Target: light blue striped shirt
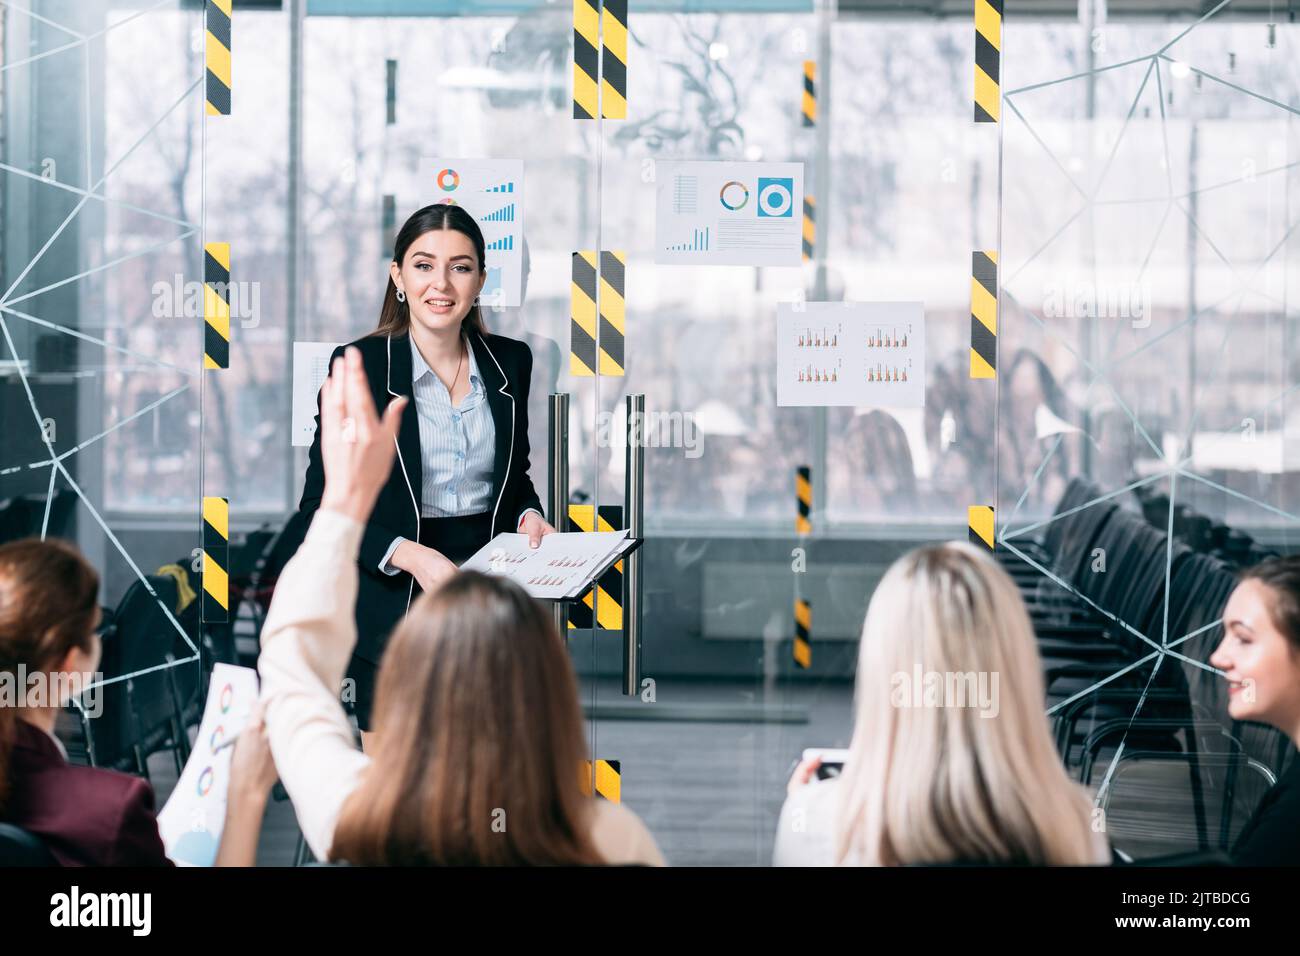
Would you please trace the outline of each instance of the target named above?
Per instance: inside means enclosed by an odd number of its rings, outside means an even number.
[[[421,517],[463,516],[492,510],[492,477],[495,458],[495,425],[486,398],[486,391],[472,348],[465,342],[470,390],[458,407],[453,406],[447,388],[430,368],[417,348],[413,337],[409,337],[413,375],[413,394],[419,425],[422,469]]]
[[[486,390],[472,349],[467,342],[470,390],[458,407],[453,405],[447,388],[430,368],[419,351],[413,337],[409,337],[412,363],[413,395],[419,427],[422,469],[421,517],[441,517],[471,515],[493,510],[492,479],[495,457],[495,425],[486,397]],[[398,537],[391,544],[381,563],[381,569],[388,574],[399,573],[389,562],[396,549],[406,538]]]

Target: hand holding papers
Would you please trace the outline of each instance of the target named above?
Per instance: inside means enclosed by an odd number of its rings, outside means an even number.
[[[546,600],[570,600],[580,596],[591,587],[595,580],[622,556],[636,547],[639,541],[629,538],[626,530],[607,532],[580,532],[547,534],[536,549],[529,547],[527,534],[503,533],[494,538],[461,566],[461,570],[473,570],[488,574],[510,577],[535,598]]]
[[[211,866],[215,861],[225,820],[233,748],[222,745],[242,731],[258,695],[258,676],[253,669],[216,663],[213,670],[205,709],[190,756],[168,801],[158,815],[158,825],[167,855],[178,865]]]

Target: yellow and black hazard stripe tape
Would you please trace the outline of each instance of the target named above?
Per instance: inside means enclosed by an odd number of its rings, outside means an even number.
[[[595,793],[610,802],[621,803],[621,761],[599,759],[595,761],[594,776]],[[586,796],[592,796],[593,778],[592,761],[583,761],[581,777],[582,793]]]
[[[985,505],[968,506],[968,538],[969,542],[991,553],[995,549],[994,526],[994,507]]]
[[[972,379],[996,379],[998,297],[997,251],[974,251],[972,261],[970,375]]]
[[[228,581],[229,537],[229,503],[227,498],[205,496],[202,500],[203,530],[202,577],[203,594],[201,617],[204,622],[219,623],[227,622],[229,617],[229,585]]]
[[[603,45],[603,53],[601,59],[601,114],[604,119],[627,119],[628,0],[603,0],[601,20],[601,41]]]
[[[803,64],[803,90],[801,104],[801,126],[806,127],[813,127],[816,123],[816,93],[815,88],[816,60],[805,60]]]
[[[628,39],[628,0],[573,0],[573,118],[578,119],[594,119],[598,113],[605,119],[625,119],[627,115]]]
[[[801,535],[811,533],[811,528],[810,518],[812,497],[811,474],[810,466],[805,465],[796,467],[796,493],[797,503],[796,532]]]
[[[205,243],[204,272],[204,315],[205,323],[203,368],[208,369],[229,369],[230,314],[229,296],[230,274],[230,243]]]
[[[231,35],[232,0],[207,0],[205,15],[205,68],[206,80],[205,85],[206,115],[231,115],[232,70]]]
[[[567,604],[569,628],[588,629],[593,627],[594,592],[599,591],[599,607],[598,628],[605,630],[621,630],[623,626],[622,594],[623,590],[623,561],[620,560],[600,577],[594,589],[583,596],[581,602]],[[599,510],[599,528],[593,527],[592,506],[588,504],[570,504],[567,530],[571,532],[612,531],[622,530],[623,524],[623,511],[621,506],[613,505],[601,506]]]
[[[811,647],[811,605],[809,601],[801,598],[796,598],[794,602],[794,630],[793,657],[796,664],[804,669],[808,669],[811,665],[812,652]]]
[[[1000,119],[1000,57],[1003,5],[1002,0],[974,0],[975,52],[974,93],[974,122],[996,123]]]
[[[815,221],[815,199],[810,195],[805,193],[803,204],[802,251],[803,261],[808,262],[814,257],[815,249],[816,226]]]
[[[600,258],[599,282],[600,288],[600,355],[598,364],[596,352],[596,292],[598,277],[595,252],[586,250],[572,254],[570,375],[581,377],[593,376],[597,367],[602,376],[623,376],[625,365],[625,320],[626,252],[619,250],[602,252]]]
[[[598,0],[573,0],[573,118],[578,119],[594,119],[598,111],[599,39],[599,15]]]

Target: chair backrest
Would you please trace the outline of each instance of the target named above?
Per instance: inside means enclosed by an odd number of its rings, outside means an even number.
[[[36,836],[13,824],[0,822],[0,867],[33,867],[56,866],[57,862],[45,844]]]
[[[135,673],[130,680],[108,684],[103,689],[103,714],[94,723],[96,759],[101,766],[120,766],[130,762],[132,744],[139,743],[147,748],[148,739],[166,727],[174,712],[170,681],[166,670],[149,670],[168,661],[191,654],[163,607],[174,613],[177,590],[176,579],[165,575],[147,577],[154,594],[139,579],[130,586],[115,611],[112,629],[105,635],[101,668],[107,679]],[[198,665],[188,665],[197,673]]]
[[[30,514],[30,506],[26,499],[22,496],[0,501],[0,543],[5,543],[29,536]]]
[[[228,571],[233,586],[238,585],[247,586],[259,566],[268,554],[277,534],[267,525],[246,534],[239,542],[232,542]]]
[[[1243,753],[1211,753],[1201,748],[1193,752],[1150,752],[1134,747],[1117,756],[1110,783],[1102,799],[1111,843],[1124,850],[1140,864],[1147,858],[1229,849],[1274,781],[1267,767]]]
[[[70,534],[76,499],[75,493],[67,489],[55,489],[48,504],[48,525],[46,521],[47,497],[43,494],[30,494],[23,496],[27,506],[27,535],[39,537],[45,524],[45,538],[71,538]]]
[[[296,511],[289,518],[284,527],[268,547],[265,556],[259,564],[257,571],[254,597],[264,612],[269,609],[271,598],[278,578],[284,567],[293,556],[304,541],[309,523],[308,518],[300,511]]]

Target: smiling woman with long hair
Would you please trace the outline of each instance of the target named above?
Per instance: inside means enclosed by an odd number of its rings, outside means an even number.
[[[1231,855],[1237,865],[1300,865],[1300,757],[1293,747],[1300,738],[1300,555],[1271,559],[1244,571],[1223,612],[1224,637],[1209,662],[1221,671],[1228,682],[1228,713],[1234,720],[1255,721],[1279,729],[1292,743],[1289,765],[1273,788],[1268,791],[1235,841]]]
[[[534,545],[555,529],[546,521],[529,473],[528,409],[534,356],[526,343],[487,332],[478,300],[487,278],[486,251],[481,228],[464,207],[438,203],[415,211],[397,232],[377,327],[351,343],[360,353],[375,406],[381,409],[398,396],[409,397],[396,437],[397,453],[371,514],[367,515],[357,559],[361,573],[355,616],[358,641],[347,671],[353,690],[350,702],[368,748],[378,668],[389,635],[417,598],[457,572],[457,566],[502,531],[527,534]],[[312,445],[299,510],[310,521],[319,509],[324,483],[319,427]]]

